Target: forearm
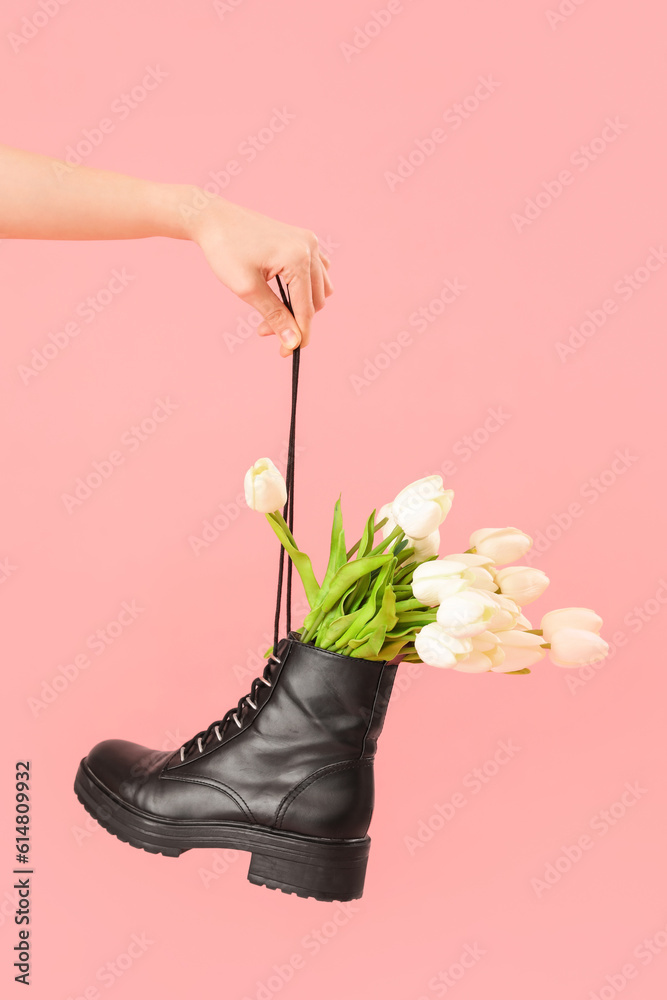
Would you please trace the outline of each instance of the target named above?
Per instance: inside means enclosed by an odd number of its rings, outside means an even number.
[[[88,167],[73,167],[60,160],[0,145],[0,238],[96,240],[141,238],[156,236],[190,239],[192,235],[187,213],[183,214],[182,207],[190,204],[197,189],[190,185],[164,184]]]

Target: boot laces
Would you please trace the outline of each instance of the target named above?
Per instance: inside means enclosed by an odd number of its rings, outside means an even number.
[[[257,710],[256,698],[262,685],[272,688],[272,683],[270,675],[273,662],[279,662],[279,657],[271,654],[261,675],[253,680],[249,694],[241,698],[235,708],[229,710],[222,718],[210,724],[207,729],[201,731],[184,743],[179,750],[181,763],[196,743],[199,753],[202,753],[207,741],[214,733],[218,742],[222,742],[223,734],[232,720],[240,730],[242,726],[239,716],[246,705]]]

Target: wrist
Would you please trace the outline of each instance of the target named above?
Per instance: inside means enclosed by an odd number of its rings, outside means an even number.
[[[222,231],[227,231],[235,218],[235,212],[238,207],[221,197],[207,192],[200,187],[191,186],[187,195],[187,207],[183,211],[187,238],[196,243],[203,249],[209,235],[219,237]]]
[[[210,198],[197,185],[181,184],[155,184],[153,196],[156,219],[156,235],[160,235],[197,242],[197,219],[202,213],[203,200]]]

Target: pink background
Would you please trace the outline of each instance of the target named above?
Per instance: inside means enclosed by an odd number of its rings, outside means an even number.
[[[514,524],[544,540],[535,562],[554,582],[532,613],[572,604],[596,607],[615,654],[587,680],[544,661],[530,676],[470,675],[425,668],[411,679],[403,666],[380,746],[371,857],[364,898],[333,922],[341,907],[253,888],[246,882],[248,855],[190,851],[177,862],[130,849],[95,826],[73,796],[72,783],[79,760],[97,740],[114,736],[174,748],[245,694],[271,631],[277,551],[266,524],[236,503],[245,470],[259,455],[279,456],[286,443],[290,369],[272,341],[231,336],[252,312],[215,280],[196,246],[159,239],[116,243],[2,241],[2,557],[13,567],[0,586],[6,722],[2,728],[2,989],[22,996],[13,978],[11,786],[15,760],[30,757],[34,771],[33,998],[256,997],[511,998],[664,998],[667,979],[666,837],[663,625],[667,592],[664,552],[664,312],[667,269],[652,252],[667,238],[664,187],[664,15],[658,3],[583,3],[527,2],[449,4],[405,0],[363,49],[343,50],[384,3],[235,0],[236,4],[71,1],[14,52],[10,38],[40,8],[35,0],[11,0],[1,13],[3,142],[61,157],[107,116],[115,125],[84,162],[148,178],[203,184],[234,157],[244,165],[223,195],[288,222],[313,228],[330,249],[335,293],[315,322],[313,341],[302,357],[296,536],[321,562],[333,501],[341,489],[348,532],[355,535],[368,512],[418,476],[443,470],[457,497],[443,533],[443,552],[464,549],[471,529]],[[26,385],[19,369],[77,314],[79,303],[105,289],[114,268],[131,276],[127,286]],[[125,462],[70,514],[61,497],[118,447]],[[142,611],[99,656],[86,643],[133,600]],[[386,177],[438,127],[442,140],[394,191]],[[276,107],[295,117],[248,163],[243,140],[268,126]],[[120,443],[166,397],[178,406],[138,447]],[[112,108],[156,65],[167,77],[125,116]],[[562,361],[556,348],[611,298],[614,311]],[[34,704],[75,656],[88,651],[89,664],[36,714]],[[419,331],[409,316],[436,299],[447,280],[464,289]],[[196,555],[191,542],[218,513],[218,535]],[[151,942],[131,964],[123,958],[134,934]],[[488,764],[503,740],[519,748],[502,766]],[[456,965],[466,947],[479,956],[458,982]],[[563,854],[586,835],[590,845],[574,863]],[[440,817],[457,792],[464,801],[447,822]],[[470,772],[486,764],[489,777],[477,791]],[[480,76],[493,81],[483,100],[473,98]],[[516,222],[541,191],[532,222]]]

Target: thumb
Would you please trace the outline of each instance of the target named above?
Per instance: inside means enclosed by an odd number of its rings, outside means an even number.
[[[290,351],[297,347],[301,341],[301,333],[293,316],[271,289],[263,282],[256,290],[246,297],[246,301],[261,314],[265,322],[278,337],[283,347]]]

